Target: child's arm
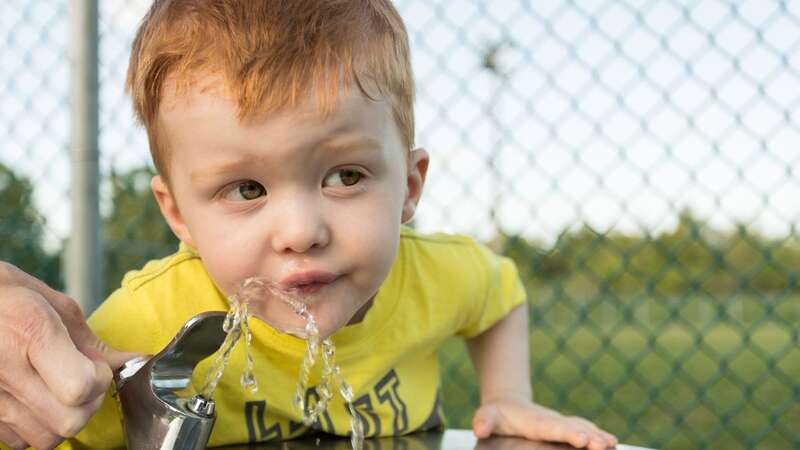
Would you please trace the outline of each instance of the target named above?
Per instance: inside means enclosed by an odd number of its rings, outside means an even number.
[[[478,374],[480,385],[480,406],[473,419],[473,431],[478,438],[485,438],[492,434],[524,437],[533,440],[542,440],[568,443],[574,447],[598,450],[615,447],[617,438],[599,428],[584,418],[564,416],[555,411],[536,404],[532,400],[530,383],[528,341],[528,321],[527,308],[524,304],[517,307],[483,333],[466,341],[469,352]]]

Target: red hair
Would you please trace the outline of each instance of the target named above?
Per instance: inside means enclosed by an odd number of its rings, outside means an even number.
[[[162,176],[167,176],[167,148],[158,140],[157,122],[165,84],[176,80],[179,91],[197,78],[211,74],[221,77],[227,94],[237,102],[240,120],[295,106],[311,91],[317,95],[321,111],[325,114],[332,112],[340,89],[355,84],[368,99],[381,97],[389,101],[403,143],[409,150],[414,144],[414,87],[407,33],[400,16],[389,0],[155,0],[140,26],[133,43],[125,89],[132,97],[135,114],[147,131],[154,163]]]

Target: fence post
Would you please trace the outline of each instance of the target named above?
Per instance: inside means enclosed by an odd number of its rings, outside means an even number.
[[[489,45],[482,54],[482,67],[490,73],[495,86],[494,94],[487,106],[487,114],[490,119],[492,127],[490,132],[487,165],[491,176],[489,189],[492,189],[489,200],[489,218],[495,234],[492,238],[499,237],[502,230],[497,214],[497,209],[501,202],[505,185],[498,165],[500,160],[499,154],[502,150],[505,130],[501,118],[501,100],[503,95],[507,90],[508,75],[500,65],[499,57],[502,50],[506,47],[513,45],[506,38],[498,42]]]
[[[97,0],[71,0],[71,33],[70,37],[71,55],[71,178],[72,231],[69,238],[66,271],[66,285],[68,294],[79,302],[83,311],[88,314],[96,307],[100,300],[102,280],[100,237],[101,232],[98,199],[99,170],[98,165],[98,9]]]

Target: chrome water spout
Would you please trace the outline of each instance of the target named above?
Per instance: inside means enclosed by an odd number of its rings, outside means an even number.
[[[191,318],[164,349],[154,357],[138,357],[126,362],[115,374],[117,398],[121,408],[123,425],[128,450],[197,450],[206,448],[216,417],[214,401],[197,394],[191,386],[192,373],[197,363],[211,355],[221,346],[226,334],[223,330],[224,312],[206,312]]]

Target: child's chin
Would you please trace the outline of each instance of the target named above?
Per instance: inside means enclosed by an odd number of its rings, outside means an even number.
[[[279,313],[273,310],[259,309],[253,308],[251,311],[252,316],[265,323],[280,332],[296,335],[305,331],[306,324],[301,317],[294,313],[289,311],[283,311]]]
[[[332,336],[347,325],[346,321],[333,322],[323,321],[317,323],[318,327],[320,341]]]

